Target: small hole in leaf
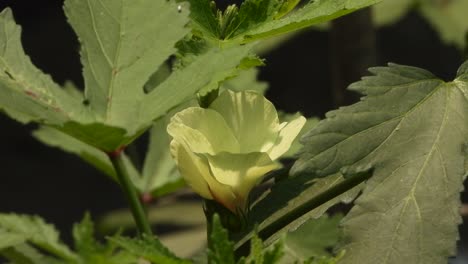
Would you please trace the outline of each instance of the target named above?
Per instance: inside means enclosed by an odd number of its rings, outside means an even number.
[[[84,99],[86,100],[83,100],[82,104],[83,102],[83,105],[88,106],[90,103],[89,99]]]

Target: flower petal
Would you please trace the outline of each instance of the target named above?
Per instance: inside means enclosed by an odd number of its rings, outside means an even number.
[[[256,152],[244,154],[236,154],[224,152],[213,156],[207,156],[212,174],[220,183],[231,186],[237,198],[238,207],[245,209],[248,196],[251,190],[265,174],[279,167],[279,164],[272,161],[266,153]]]
[[[240,145],[240,153],[261,152],[265,152],[273,146],[276,140],[279,129],[279,122],[276,110],[272,103],[259,94],[253,91],[233,92],[228,90],[223,93],[211,104],[210,108],[220,113],[237,138]]]
[[[173,139],[170,146],[171,153],[175,160],[180,173],[188,185],[197,193],[201,196],[207,199],[213,199],[222,204],[233,212],[236,213],[236,197],[230,186],[221,183],[216,180],[211,173],[208,164],[208,160],[203,155],[199,156],[186,149],[183,145],[174,140]]]
[[[171,155],[172,155],[176,163],[180,173],[185,180],[188,185],[196,192],[203,197],[207,199],[213,199],[208,184],[205,179],[207,177],[204,175],[210,175],[208,164],[203,162],[203,160],[195,155],[186,150],[183,145],[172,139],[170,146]]]
[[[306,122],[306,120],[303,116],[299,116],[299,117],[291,121],[284,126],[281,130],[275,144],[268,152],[269,155],[272,160],[275,160],[288,151],[292,143],[299,133]]]
[[[190,107],[178,113],[172,117],[167,129],[168,133],[178,142],[187,146],[192,151],[196,153],[208,153],[212,155],[222,151],[237,152],[239,149],[239,144],[237,140],[221,115],[215,111],[210,109],[205,109],[198,107]]]

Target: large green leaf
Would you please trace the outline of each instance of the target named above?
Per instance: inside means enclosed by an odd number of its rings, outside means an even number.
[[[21,47],[20,38],[20,27],[15,24],[9,8],[0,14],[0,48],[0,108],[15,119],[24,122],[34,121],[51,126],[77,139],[106,152],[110,152],[131,142],[148,128],[154,120],[164,115],[171,109],[194,95],[200,89],[212,82],[216,83],[225,80],[248,53],[251,46],[234,47],[230,49],[213,49],[192,59],[185,67],[179,68],[166,78],[157,82],[152,80],[155,74],[176,51],[175,44],[188,33],[188,7],[184,3],[178,4],[174,1],[162,1],[140,0],[135,2],[107,0],[97,1],[66,0],[65,5],[66,13],[82,44],[81,52],[85,85],[84,95],[69,85],[64,89],[53,83],[50,77],[43,74],[33,66]]]
[[[348,239],[343,263],[446,263],[447,257],[454,254],[455,242],[458,237],[457,226],[461,221],[458,211],[464,173],[464,159],[463,146],[468,142],[467,65],[462,66],[455,81],[446,83],[424,70],[412,67],[390,64],[389,67],[377,67],[369,70],[376,75],[353,84],[349,88],[367,95],[359,103],[328,113],[326,119],[318,124],[313,130],[303,137],[304,148],[292,171],[299,174],[306,172],[321,176],[340,171],[352,172],[367,167],[373,167],[374,173],[354,207],[344,221],[345,232]]]

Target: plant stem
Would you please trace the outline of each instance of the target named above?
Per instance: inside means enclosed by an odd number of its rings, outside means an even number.
[[[312,198],[301,205],[295,208],[290,212],[284,215],[269,225],[263,228],[258,231],[258,236],[264,241],[266,240],[274,234],[307,213],[336,197],[342,194],[370,178],[372,174],[371,170],[362,172],[350,176],[336,185]],[[244,243],[236,245],[236,255],[240,256],[248,255],[249,247],[246,239]]]
[[[123,160],[122,155],[122,150],[120,149],[108,154],[116,172],[117,178],[124,194],[130,207],[139,235],[144,235],[142,234],[150,235],[153,233],[147,219],[144,209],[134,186],[130,179]]]

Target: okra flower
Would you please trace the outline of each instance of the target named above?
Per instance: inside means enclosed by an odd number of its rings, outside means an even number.
[[[173,138],[171,145],[171,153],[184,180],[199,194],[206,199],[213,199],[220,203],[233,212],[237,213],[245,211],[248,205],[248,195],[252,189],[266,173],[278,168],[279,164],[274,161],[287,151],[305,123],[305,118],[301,116],[290,122],[280,124],[276,110],[272,103],[258,93],[251,91],[236,92],[226,91],[219,96],[208,108],[192,107],[186,109],[173,116],[168,127],[168,132]]]

